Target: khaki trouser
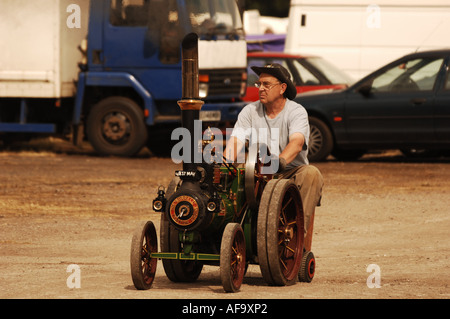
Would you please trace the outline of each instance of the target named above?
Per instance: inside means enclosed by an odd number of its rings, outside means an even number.
[[[277,173],[278,178],[289,179],[293,179],[299,190],[303,205],[305,238],[315,211],[315,207],[320,205],[322,195],[323,179],[322,175],[318,169],[311,165],[303,165],[278,174]]]

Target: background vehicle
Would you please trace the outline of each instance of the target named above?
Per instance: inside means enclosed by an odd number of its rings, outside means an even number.
[[[449,75],[450,59],[450,49],[423,52],[407,55],[393,62],[365,77],[347,89],[334,93],[324,94],[298,95],[295,100],[306,108],[310,117],[311,135],[309,148],[310,159],[316,161],[325,159],[330,153],[339,159],[356,159],[367,150],[400,149],[409,154],[411,150],[450,150],[450,79]]]
[[[297,88],[297,92],[301,93],[314,90],[327,89],[333,90],[346,88],[352,81],[348,76],[320,57],[312,56],[291,55],[278,52],[247,52],[248,66],[247,92],[243,99],[245,101],[255,101],[259,99],[258,88],[254,87],[254,83],[258,80],[258,76],[250,69],[253,66],[263,66],[270,63],[278,63],[284,66],[291,73],[291,77]]]
[[[84,134],[99,154],[128,156],[135,154],[147,143],[155,153],[166,144],[168,134],[161,133],[179,125],[181,116],[177,102],[181,97],[181,63],[180,42],[185,34],[192,32],[199,34],[200,78],[200,96],[205,102],[200,115],[201,120],[219,122],[235,119],[243,103],[232,103],[245,93],[246,65],[246,47],[240,15],[235,0],[216,0],[201,2],[170,0],[166,1],[154,0],[60,0],[12,1],[1,1],[2,16],[0,32],[4,49],[0,51],[0,138],[4,141],[41,134],[63,135],[79,144]]]
[[[434,50],[450,45],[448,33],[450,29],[450,2],[446,0],[418,0],[414,1],[392,0],[311,0],[292,0],[289,13],[289,21],[286,42],[286,52],[293,54],[316,54],[328,60],[355,79],[359,79],[400,56],[419,50]]]

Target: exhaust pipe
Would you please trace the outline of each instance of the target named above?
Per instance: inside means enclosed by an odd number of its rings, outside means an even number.
[[[202,159],[198,155],[199,151],[201,155],[201,146],[200,139],[196,137],[194,127],[194,121],[199,119],[199,113],[204,103],[199,97],[199,79],[198,56],[198,36],[194,33],[189,33],[184,38],[182,42],[182,99],[177,102],[181,110],[182,126],[188,130],[191,136],[191,143],[190,147],[191,153],[190,163],[183,163],[183,169],[186,171],[196,171],[195,159]]]
[[[199,99],[199,86],[198,53],[198,37],[195,33],[191,33],[186,35],[182,42],[182,98],[188,100]]]

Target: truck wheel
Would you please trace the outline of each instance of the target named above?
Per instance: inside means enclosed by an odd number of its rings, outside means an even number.
[[[308,157],[309,161],[314,162],[322,161],[326,159],[331,152],[333,148],[333,139],[332,134],[329,128],[323,121],[319,119],[314,117],[309,117],[310,131],[310,135],[308,147]]]
[[[89,141],[97,152],[102,155],[132,156],[139,152],[144,145],[147,139],[147,131],[142,110],[139,107],[133,100],[123,97],[108,97],[94,106],[88,116],[87,123],[87,136]]]

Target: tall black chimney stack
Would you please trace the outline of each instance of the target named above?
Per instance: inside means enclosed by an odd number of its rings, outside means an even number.
[[[182,122],[182,126],[188,130],[191,136],[191,143],[190,148],[191,152],[190,163],[183,163],[183,170],[188,171],[195,171],[197,166],[195,162],[196,161],[202,160],[201,149],[201,136],[197,137],[194,131],[194,121],[199,119],[199,113],[204,103],[199,97],[198,42],[198,36],[194,33],[189,33],[184,38],[182,42],[182,99],[177,102],[181,110]]]

